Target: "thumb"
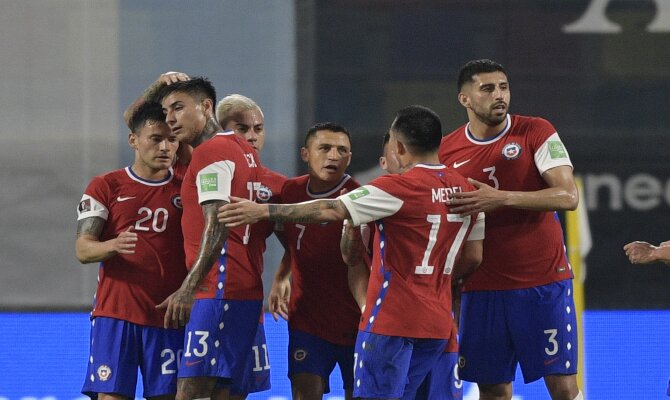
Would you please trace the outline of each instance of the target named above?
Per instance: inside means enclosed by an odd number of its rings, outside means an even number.
[[[349,191],[345,188],[342,188],[340,191],[340,195],[343,195],[347,193]]]
[[[238,203],[247,200],[247,199],[237,197],[233,196],[229,196],[230,200],[230,203]]]
[[[131,232],[134,227],[135,226],[131,225],[124,231],[127,232]]]
[[[169,301],[169,297],[164,300],[164,301],[154,307],[157,309],[163,309],[167,308]]]

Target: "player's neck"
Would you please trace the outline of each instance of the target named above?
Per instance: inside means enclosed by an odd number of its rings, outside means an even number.
[[[505,127],[507,123],[507,118],[503,119],[499,124],[491,126],[480,120],[476,117],[470,117],[469,122],[468,129],[471,135],[480,140],[485,140],[497,136]]]
[[[164,179],[168,176],[169,170],[164,168],[156,169],[157,168],[152,168],[142,163],[135,162],[131,167],[134,174],[140,178],[150,181],[159,181]]]
[[[194,148],[213,137],[219,132],[222,130],[219,124],[214,117],[209,117],[207,120],[205,125],[201,133],[195,141],[191,144]]]
[[[322,193],[330,191],[334,188],[341,182],[344,175],[340,176],[336,181],[325,181],[320,179],[314,175],[310,175],[308,181],[308,188],[309,192],[314,193]]]
[[[418,164],[422,164],[435,165],[440,164],[439,157],[437,152],[432,152],[427,154],[421,155],[414,155],[408,154],[405,160],[400,160],[401,164],[401,168],[404,172],[412,168]]]

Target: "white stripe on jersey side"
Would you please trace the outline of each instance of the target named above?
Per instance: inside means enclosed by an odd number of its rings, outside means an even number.
[[[311,177],[308,181],[306,187],[306,193],[310,198],[317,199],[326,198],[331,196],[332,194],[337,193],[341,190],[342,186],[351,179],[351,176],[347,174],[344,174],[340,182],[332,189],[326,192],[314,193],[309,190],[309,184]]]
[[[497,134],[493,138],[484,140],[480,140],[474,137],[471,133],[469,129],[470,125],[469,121],[465,128],[465,135],[468,140],[472,143],[478,145],[487,145],[495,142],[501,139],[510,130],[511,126],[511,117],[509,112],[506,117],[506,124],[504,128]]]

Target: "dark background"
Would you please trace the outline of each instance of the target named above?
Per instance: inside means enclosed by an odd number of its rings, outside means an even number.
[[[457,102],[456,76],[461,65],[472,59],[491,58],[505,65],[510,78],[512,113],[544,117],[553,123],[570,152],[576,174],[584,179],[585,187],[581,200],[588,208],[594,246],[587,258],[586,300],[588,309],[670,308],[670,270],[662,265],[631,266],[621,247],[634,239],[656,243],[670,239],[669,223],[670,185],[666,162],[667,146],[664,138],[670,122],[670,31],[648,32],[648,27],[659,11],[654,1],[610,1],[605,10],[606,20],[621,27],[618,33],[566,33],[564,27],[578,20],[585,12],[590,1],[320,1],[307,3],[298,8],[299,132],[304,132],[315,121],[333,120],[343,123],[352,131],[354,157],[350,168],[355,174],[373,167],[377,162],[382,137],[397,109],[409,104],[420,104],[433,108],[442,118],[446,134],[466,122],[466,112]]]

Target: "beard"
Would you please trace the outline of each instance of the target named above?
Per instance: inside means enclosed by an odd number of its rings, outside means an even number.
[[[473,110],[478,120],[479,120],[488,126],[496,126],[500,124],[505,120],[507,115],[507,111],[501,114],[495,114],[493,110],[488,110],[488,112],[476,111]]]

